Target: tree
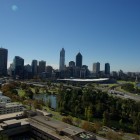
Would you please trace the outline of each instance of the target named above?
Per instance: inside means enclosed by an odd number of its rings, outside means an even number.
[[[120,128],[121,128],[125,127],[123,126],[123,122],[122,119],[120,119],[119,124]]]
[[[123,85],[122,84],[121,88],[129,92],[134,92],[135,91],[134,84],[128,83],[127,83]]]
[[[42,106],[39,101],[35,100],[34,103],[34,108],[37,109],[42,110],[43,107]]]
[[[21,83],[21,87],[22,89],[26,89],[27,88],[27,84],[25,83]]]
[[[82,129],[87,130],[85,131],[90,131],[95,133],[96,131],[93,124],[87,121],[84,121],[83,125],[82,123]]]
[[[121,136],[118,136],[120,135],[116,132],[110,131],[106,134],[106,138],[109,140],[122,140]]]
[[[82,129],[87,130],[85,131],[89,131],[90,127],[90,123],[88,121],[84,121],[84,123],[82,125]]]
[[[137,116],[133,125],[134,129],[137,133],[138,134],[140,134],[140,111]]]
[[[5,134],[0,134],[0,140],[8,140],[8,136],[4,135]]]
[[[39,92],[39,88],[37,87],[35,87],[35,94],[38,94]]]
[[[52,105],[51,99],[49,97],[47,101],[47,105],[50,109]]]
[[[73,124],[73,120],[71,116],[66,116],[68,117],[63,117],[62,120],[64,122],[72,125]]]
[[[76,124],[79,128],[79,126],[81,123],[81,119],[80,118],[76,118],[75,121]]]
[[[31,99],[33,99],[33,93],[31,89],[29,89],[25,91],[25,96]]]
[[[103,125],[99,122],[95,122],[94,125],[94,127],[97,133],[101,128],[102,126]]]
[[[110,118],[109,113],[108,111],[104,111],[103,116],[103,125],[108,126],[109,126],[109,122]]]
[[[89,106],[87,110],[87,120],[90,121],[92,120],[93,116],[92,106]]]

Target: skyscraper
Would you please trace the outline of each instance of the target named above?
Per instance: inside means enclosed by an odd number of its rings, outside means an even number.
[[[45,72],[46,68],[46,61],[41,60],[40,62],[39,60],[39,72],[40,74],[44,72]]]
[[[94,74],[98,74],[100,71],[100,63],[98,62],[96,63],[94,63],[93,66],[93,72]]]
[[[76,55],[76,67],[77,67],[81,68],[82,66],[82,56],[80,52]]]
[[[62,50],[60,52],[60,56],[59,69],[61,71],[65,69],[65,51],[63,47]]]
[[[110,75],[110,64],[109,63],[105,63],[105,75]]]
[[[24,59],[18,56],[15,56],[14,60],[13,61],[14,73],[14,77],[17,78],[17,77],[22,79],[24,76]]]
[[[3,76],[7,75],[7,60],[8,54],[8,50],[4,48],[0,48],[0,75],[2,76],[3,74]]]
[[[37,60],[32,60],[32,72],[33,76],[36,76],[37,74]]]
[[[74,61],[70,61],[69,63],[69,67],[75,67],[75,62]]]

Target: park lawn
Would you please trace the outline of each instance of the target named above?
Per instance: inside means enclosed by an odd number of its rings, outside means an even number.
[[[25,96],[25,91],[20,89],[18,89],[18,95],[21,97]]]
[[[118,83],[114,83],[116,84],[108,84],[109,88],[113,87],[114,86],[118,86]]]
[[[34,94],[35,92],[35,88],[29,88],[31,89]]]

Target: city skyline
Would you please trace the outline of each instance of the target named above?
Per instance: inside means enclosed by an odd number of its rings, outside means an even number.
[[[0,25],[1,30],[0,39],[0,45],[4,48],[8,49],[8,63],[12,63],[14,56],[19,56],[25,59],[25,64],[31,64],[33,59],[46,61],[46,65],[50,65],[55,68],[59,69],[59,53],[62,47],[66,50],[65,58],[66,58],[65,62],[67,66],[70,61],[75,61],[76,54],[80,51],[83,57],[83,65],[88,65],[89,69],[92,70],[93,63],[100,62],[102,71],[105,63],[110,63],[111,67],[111,71],[118,71],[121,69],[126,72],[129,71],[136,72],[140,72],[140,65],[138,61],[140,58],[139,54],[140,48],[140,33],[140,19],[139,15],[140,11],[140,1],[136,0],[135,1],[129,0],[114,0],[116,1],[109,0],[105,1],[101,0],[97,1],[89,0],[79,0],[75,1],[73,0],[69,1],[61,0],[60,1],[54,0],[41,0],[43,1],[35,0],[26,1],[12,0],[0,0],[0,16],[1,20]]]

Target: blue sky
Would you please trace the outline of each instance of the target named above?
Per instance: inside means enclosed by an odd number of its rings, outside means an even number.
[[[75,61],[76,54],[80,51],[83,56],[83,64],[88,65],[90,70],[92,69],[92,64],[97,61],[101,63],[101,69],[104,70],[104,63],[109,62],[111,66],[111,71],[117,71],[121,69],[125,71],[131,71],[140,72],[140,4],[140,0],[0,0],[0,45],[5,48],[7,48],[9,52],[8,59],[9,63],[13,61],[14,56],[18,55],[25,59],[25,64],[29,63],[30,64],[33,59],[41,60],[45,60],[47,65],[51,65],[55,68],[58,68],[59,62],[59,54],[62,47],[64,47],[66,52],[66,65],[68,65],[68,62],[72,60]]]

